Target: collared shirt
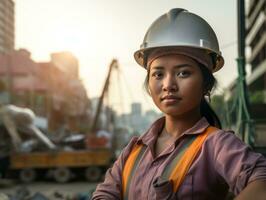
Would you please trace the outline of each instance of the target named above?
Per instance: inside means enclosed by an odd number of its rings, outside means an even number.
[[[123,151],[112,167],[107,171],[104,182],[98,185],[93,195],[93,200],[106,199],[110,200],[115,199],[122,199],[122,171],[126,160],[132,148],[135,143],[141,143],[147,146],[147,147],[131,180],[129,191],[129,200],[152,200],[156,199],[160,200],[173,199],[192,200],[201,199],[224,199],[229,189],[237,195],[241,191],[251,182],[255,180],[266,180],[266,159],[260,154],[254,152],[244,143],[230,131],[218,130],[209,136],[203,144],[200,151],[189,170],[177,193],[172,193],[172,184],[169,180],[161,184],[157,184],[164,169],[177,153],[188,135],[195,135],[203,133],[209,124],[204,117],[191,128],[187,130],[171,145],[164,150],[159,156],[155,157],[155,151],[154,146],[159,135],[164,126],[165,118],[158,119],[145,134],[138,138],[134,137]]]

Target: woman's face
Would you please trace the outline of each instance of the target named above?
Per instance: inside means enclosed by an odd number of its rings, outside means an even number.
[[[175,116],[180,116],[188,114],[198,114],[199,112],[200,104],[203,97],[203,90],[204,92],[203,83],[203,78],[202,73],[197,63],[192,59],[186,56],[175,54],[169,55],[162,56],[156,59],[150,64],[150,68],[148,85],[150,92],[152,98],[157,107],[164,113],[168,115]]]

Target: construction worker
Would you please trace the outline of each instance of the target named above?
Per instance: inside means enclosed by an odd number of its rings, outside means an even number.
[[[146,87],[156,106],[164,113],[163,117],[154,122],[148,131],[138,138],[133,138],[116,161],[111,169],[107,171],[104,182],[98,185],[93,195],[93,200],[104,199],[127,199],[131,200],[162,199],[225,199],[229,191],[233,192],[237,199],[266,199],[266,159],[260,154],[254,152],[230,131],[222,131],[220,120],[210,106],[207,101],[216,82],[213,73],[223,67],[224,62],[215,33],[206,21],[197,15],[183,9],[175,8],[158,18],[149,28],[140,49],[134,55],[136,62],[147,70]]]

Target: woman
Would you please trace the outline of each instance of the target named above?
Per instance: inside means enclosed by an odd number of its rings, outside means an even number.
[[[208,23],[198,16],[183,9],[172,9],[153,23],[146,34],[140,50],[134,55],[137,62],[147,70],[146,86],[156,106],[164,113],[164,117],[156,121],[145,134],[138,138],[133,138],[114,164],[112,168],[107,171],[104,182],[98,185],[92,199],[183,199],[225,199],[229,189],[240,199],[263,199],[266,195],[266,159],[261,155],[253,152],[231,132],[221,130],[220,121],[205,99],[210,93],[215,83],[215,79],[212,74],[223,66],[224,62],[220,52],[216,35]]]

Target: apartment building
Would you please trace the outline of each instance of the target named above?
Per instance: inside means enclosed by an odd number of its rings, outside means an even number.
[[[0,53],[7,53],[14,49],[15,33],[15,26],[14,7],[14,1],[12,0],[1,0],[0,3]]]
[[[264,94],[264,103],[266,103],[266,1],[264,0],[247,0],[246,11],[246,45],[250,52],[247,55],[247,61],[251,66],[251,74],[247,78],[247,84],[250,92],[252,93],[260,91]]]

